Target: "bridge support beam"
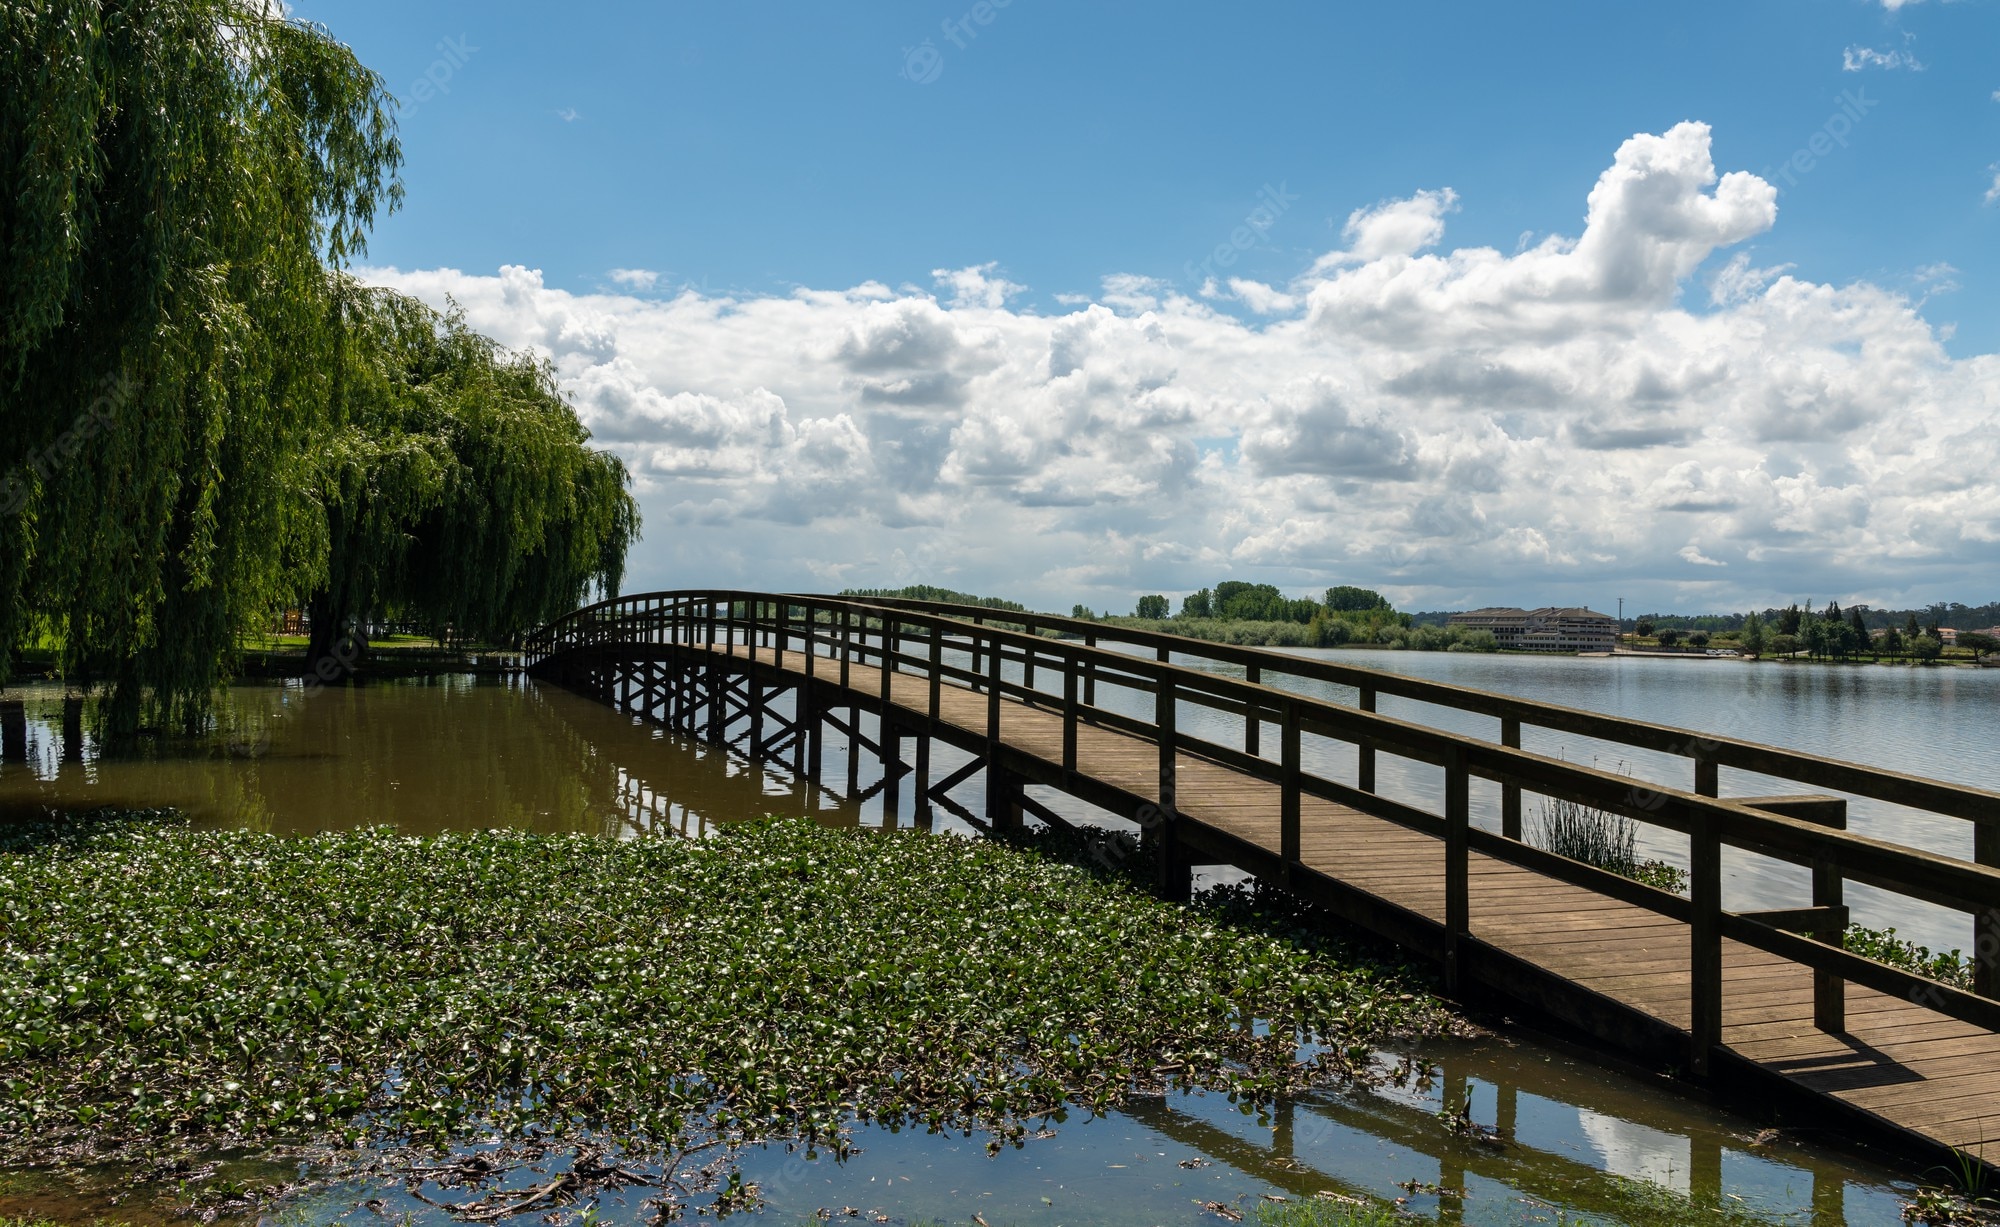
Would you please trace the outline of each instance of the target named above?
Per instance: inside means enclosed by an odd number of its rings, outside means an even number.
[[[1022,825],[1023,811],[1021,800],[1022,781],[989,758],[986,769],[985,788],[985,807],[987,820],[995,831],[1018,831]]]
[[[18,699],[0,700],[0,758],[12,762],[24,762],[28,758],[25,701]]]

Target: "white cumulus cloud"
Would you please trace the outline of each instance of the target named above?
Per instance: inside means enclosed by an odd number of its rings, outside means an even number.
[[[927,582],[1008,595],[1048,608],[1128,608],[1139,591],[1182,592],[1232,576],[1300,590],[1357,582],[1416,606],[1674,600],[1700,567],[1703,601],[1739,606],[1790,599],[1961,599],[1966,575],[1991,574],[2000,557],[2000,355],[1952,358],[1907,292],[1867,282],[1819,283],[1803,268],[1759,266],[1747,243],[1780,223],[1774,187],[1756,176],[1715,166],[1708,127],[1686,123],[1622,143],[1585,196],[1583,226],[1508,253],[1446,241],[1452,211],[1480,207],[1442,188],[1353,210],[1339,250],[1309,261],[1285,288],[1242,279],[1199,288],[1121,272],[1051,315],[1015,302],[1024,291],[989,265],[938,271],[936,288],[800,289],[784,296],[584,294],[550,286],[537,270],[370,269],[368,276],[438,304],[456,298],[474,328],[547,357],[598,440],[629,463],[648,521],[627,582],[645,588],[729,583],[782,590]],[[1934,293],[1943,269],[1899,273],[1897,285]]]

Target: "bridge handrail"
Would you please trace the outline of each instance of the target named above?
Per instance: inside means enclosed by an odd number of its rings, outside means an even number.
[[[1280,785],[1284,798],[1282,859],[1299,863],[1299,795],[1322,796],[1446,836],[1448,933],[1466,935],[1466,855],[1473,849],[1690,922],[1696,946],[1695,1032],[1719,1038],[1721,939],[1726,936],[1834,976],[1909,997],[1950,1016],[2000,1029],[1991,935],[2000,935],[2000,870],[1849,833],[1705,792],[1637,784],[1629,777],[1263,685],[1040,634],[1064,623],[1105,631],[1101,624],[973,607],[729,590],[692,590],[622,596],[578,611],[529,637],[534,656],[591,644],[658,642],[664,632],[747,637],[753,661],[759,639],[875,658],[889,672],[911,664],[940,684],[984,687],[994,722],[1002,694],[1046,705],[1056,697],[1032,686],[1036,665],[1063,671],[1066,769],[1074,767],[1074,726],[1079,720],[1145,735],[1161,746],[1162,817],[1171,821],[1175,756],[1198,754]],[[1466,784],[1474,776],[1586,804],[1690,835],[1691,898],[1659,891],[1529,845],[1515,829],[1496,834],[1470,827]],[[1837,884],[1850,879],[1975,915],[1978,993],[1968,993],[1785,930],[1845,918]],[[1768,915],[1726,912],[1721,901],[1720,848],[1725,845],[1815,866],[1815,907]],[[1371,754],[1377,749],[1446,767],[1446,812],[1442,817],[1373,794]],[[1358,788],[1306,773],[1299,761],[1299,737],[1305,731],[1356,744],[1371,765]],[[1180,733],[1172,712],[1183,698],[1245,715],[1245,751]],[[1156,694],[1153,724],[1077,700],[1078,677]],[[1323,677],[1298,658],[1223,645],[1273,672]],[[1284,742],[1277,762],[1259,755],[1254,732],[1267,722],[1281,725]],[[1212,645],[1130,631],[1168,650],[1219,658]],[[928,659],[901,652],[899,638],[912,626],[929,638]],[[1508,700],[1516,719],[1531,723],[1530,711],[1588,715],[1554,705]],[[973,654],[971,670],[943,663],[945,641]],[[1935,781],[1917,781],[1969,801],[1994,795]],[[1418,683],[1424,692],[1500,697],[1434,683]],[[1376,684],[1411,680],[1333,665]],[[1023,681],[1004,678],[1004,663],[1022,665]],[[1846,763],[1853,772],[1917,780]]]
[[[2000,825],[2000,793],[1669,725],[1664,725],[1357,666],[1294,656],[1268,649],[1214,643],[1168,634],[1067,617],[898,598],[871,598],[874,603],[971,620],[975,619],[1157,649],[1163,647],[1182,654],[1366,690],[1701,761],[1918,808],[1984,825]]]

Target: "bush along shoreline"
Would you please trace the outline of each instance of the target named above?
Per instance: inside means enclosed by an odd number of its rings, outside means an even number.
[[[564,1174],[534,1209],[589,1195],[590,1180],[654,1184],[664,1210],[698,1191],[675,1168],[700,1151],[710,1197],[747,1205],[755,1194],[708,1160],[741,1143],[781,1139],[843,1153],[854,1122],[990,1133],[990,1145],[1018,1144],[1034,1120],[1070,1109],[1104,1113],[1136,1094],[1203,1088],[1252,1106],[1319,1084],[1366,1081],[1377,1042],[1469,1031],[1410,971],[1316,929],[1302,913],[1241,891],[1215,891],[1188,907],[1158,901],[1137,886],[1136,858],[1102,857],[1106,870],[1053,836],[1011,844],[930,834],[830,830],[802,819],[744,824],[701,843],[495,831],[416,840],[383,828],[302,837],[192,830],[178,814],[146,811],[11,828],[0,839],[0,1161],[12,1165],[127,1163],[179,1179],[225,1148],[313,1153],[325,1164],[396,1153],[407,1180],[481,1187],[477,1145],[538,1159],[567,1146]],[[505,1210],[491,1187],[454,1209],[476,1219]]]

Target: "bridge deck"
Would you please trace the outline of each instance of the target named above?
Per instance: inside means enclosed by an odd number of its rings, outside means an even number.
[[[1814,1026],[1812,973],[1802,966],[1734,942],[1725,942],[1724,1046],[1738,1058],[1887,1125],[2000,1163],[2000,1035],[1857,985],[1847,985],[1847,1034],[1822,1033]],[[1470,857],[1472,938],[1621,1008],[1683,1032],[1689,1027],[1690,937],[1687,924],[1476,853]],[[1320,798],[1302,797],[1301,848],[1306,869],[1441,926],[1446,902],[1440,839]],[[1279,787],[1184,753],[1177,759],[1177,814],[1275,854],[1281,840]],[[1157,801],[1160,762],[1155,742],[1083,724],[1077,730],[1077,760],[1093,779],[1143,799]],[[1061,767],[1062,716],[1008,698],[1001,703],[1001,737],[1009,747]],[[977,737],[986,733],[988,697],[958,686],[941,686],[940,720]],[[899,673],[892,677],[891,700],[915,727],[928,719],[929,684],[923,676]],[[848,686],[864,695],[880,694],[879,670],[851,664]],[[794,650],[775,663],[786,673],[804,674],[806,657]],[[823,657],[813,663],[821,681],[839,666]],[[766,647],[758,657],[768,667],[775,653]]]

